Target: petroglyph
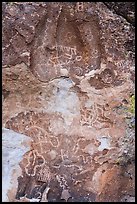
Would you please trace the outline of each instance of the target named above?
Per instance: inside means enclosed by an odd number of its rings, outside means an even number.
[[[32,150],[29,154],[27,160],[28,158],[28,163],[25,167],[26,174],[30,176],[35,176],[37,168],[45,165],[45,160],[43,156],[39,154],[37,150]],[[36,164],[39,163],[41,164]]]
[[[67,46],[57,45],[55,48],[57,52],[56,51],[56,56],[51,56],[48,60],[45,66],[50,66],[50,65],[54,67],[56,69],[59,67],[63,67],[67,65],[72,63],[72,61],[70,60],[80,61],[82,60],[82,56],[80,56],[78,55],[76,46],[72,47]],[[68,70],[69,72],[69,67]],[[57,74],[57,70],[56,71]]]
[[[97,196],[99,197],[103,195],[107,199],[113,196],[112,192],[116,193],[118,200],[124,191],[123,186],[128,186],[132,179],[130,178],[125,182],[125,177],[120,177],[114,171],[113,175],[117,175],[113,181],[109,182],[114,165],[116,170],[124,164],[118,166],[119,158],[124,158],[131,163],[134,159],[133,151],[134,135],[128,133],[125,120],[126,112],[121,112],[129,107],[129,98],[133,92],[133,84],[130,79],[131,75],[130,71],[134,72],[134,65],[127,52],[124,48],[125,42],[133,38],[132,30],[123,18],[119,18],[117,14],[112,14],[102,2],[63,2],[39,3],[30,2],[22,3],[13,4],[13,11],[8,2],[5,15],[6,29],[10,32],[4,31],[4,42],[7,37],[7,43],[3,49],[5,59],[3,73],[3,93],[4,97],[3,104],[3,126],[28,136],[32,138],[31,150],[24,155],[23,160],[19,163],[23,174],[18,179],[18,189],[16,197],[19,202],[24,198],[42,202],[46,201],[53,202],[59,201],[64,198],[66,201],[79,202],[94,202]],[[18,63],[24,63],[11,67],[5,66]],[[115,181],[118,181],[118,188],[114,188]],[[112,188],[110,194],[109,187],[110,182]],[[131,142],[126,143],[126,140],[131,140]],[[22,7],[22,11],[17,7]],[[121,181],[125,183],[121,186]],[[131,147],[127,149],[126,145]]]
[[[60,6],[49,8],[50,14],[48,11],[48,19],[45,18],[45,22],[39,34],[34,40],[32,45],[30,61],[30,67],[35,76],[40,80],[45,82],[62,75],[61,69],[65,67],[68,71],[68,76],[72,77],[75,81],[75,70],[73,74],[74,67],[78,66],[83,70],[80,75],[84,75],[87,62],[91,71],[93,65],[94,69],[100,68],[101,57],[99,33],[99,26],[96,17],[91,16],[87,21],[84,20],[86,13],[84,13],[84,2],[79,2],[75,5],[69,5],[65,3],[60,4]],[[54,21],[54,26],[50,22],[53,18],[53,14],[58,8],[58,11]],[[82,25],[79,24],[79,17],[82,22]],[[74,15],[72,18],[72,9],[74,11]],[[80,12],[80,16],[76,15]],[[95,54],[93,50],[97,50]],[[71,67],[71,71],[69,71]]]
[[[51,95],[48,99],[50,109],[47,108],[47,113],[43,111],[26,111],[18,113],[14,117],[10,116],[10,118],[6,123],[6,127],[27,135],[33,139],[32,147],[32,151],[25,155],[25,159],[20,163],[23,170],[23,179],[27,178],[34,179],[36,183],[39,182],[48,184],[50,187],[52,179],[57,180],[55,176],[63,177],[65,181],[58,179],[61,182],[60,187],[65,189],[75,183],[76,186],[83,182],[85,178],[91,177],[93,171],[95,170],[97,163],[101,164],[105,161],[114,160],[117,149],[112,147],[112,149],[103,149],[104,147],[108,148],[107,142],[103,140],[103,136],[109,137],[116,136],[121,134],[121,129],[119,132],[119,127],[116,127],[115,122],[116,118],[108,114],[111,108],[106,106],[106,98],[91,88],[89,83],[88,85],[92,95],[87,96],[80,93],[80,89],[76,91],[78,92],[75,108],[73,108],[75,99],[74,96],[67,101],[67,96],[75,92],[69,89],[73,88],[73,83],[67,79],[60,80],[56,80],[50,84],[52,90]],[[65,126],[64,118],[66,115],[66,122],[68,119],[69,114],[73,119],[69,125]],[[31,98],[30,96],[29,107],[33,106],[33,92]],[[56,94],[55,99],[52,95],[52,93]],[[56,100],[60,96],[62,100]],[[81,175],[80,182],[76,182],[78,180]],[[46,99],[40,95],[42,100]],[[102,74],[102,78],[107,75]],[[56,113],[61,113],[63,117]],[[34,184],[30,184],[33,189]],[[73,113],[71,116],[69,112]],[[68,128],[66,131],[64,127]],[[54,90],[52,88],[54,84]],[[43,93],[47,93],[47,91]]]
[[[83,11],[84,11],[84,2],[77,2],[76,5],[76,11],[80,12]]]
[[[82,125],[85,125],[94,127],[98,129],[99,128],[106,127],[110,128],[113,124],[113,120],[112,122],[111,119],[105,116],[105,114],[103,110],[103,105],[102,107],[98,104],[94,103],[91,108],[86,108],[86,107],[82,109],[81,110],[81,121],[80,121]]]
[[[83,170],[81,163],[86,164],[90,164],[92,159],[87,155],[89,154],[83,152],[84,148],[83,143],[80,144],[80,142],[85,140],[85,138],[78,138],[77,140],[75,135],[75,141],[72,137],[65,135],[63,135],[53,136],[48,129],[48,123],[45,127],[45,123],[43,124],[40,123],[41,119],[37,114],[30,112],[31,113],[24,114],[20,114],[16,117],[11,119],[10,122],[7,122],[6,127],[10,127],[10,128],[15,130],[17,125],[21,124],[22,128],[19,128],[18,131],[23,132],[32,137],[34,142],[32,146],[34,150],[30,151],[28,155],[26,155],[27,163],[25,166],[25,170],[26,174],[33,177],[37,174],[37,178],[39,181],[43,181],[51,177],[47,170],[43,170],[48,168],[47,166],[53,165],[51,166],[56,169],[56,168],[61,169],[63,166],[70,169],[77,168],[76,172]],[[25,121],[26,116],[27,118],[27,129],[25,124],[24,123],[22,124],[22,121]],[[34,117],[36,117],[35,123],[31,123],[31,120],[34,120]],[[50,117],[46,114],[45,115],[45,119],[46,118]],[[18,121],[18,122],[16,125],[16,121]]]
[[[52,177],[51,178],[51,173],[49,167],[48,167],[45,165],[44,167],[40,169],[40,172],[39,170],[36,176],[36,180],[41,181],[45,183],[49,183]]]

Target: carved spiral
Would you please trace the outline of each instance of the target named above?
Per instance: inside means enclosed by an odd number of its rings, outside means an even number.
[[[82,68],[80,67],[74,67],[72,71],[73,73],[74,74],[78,76],[82,76],[84,72]]]

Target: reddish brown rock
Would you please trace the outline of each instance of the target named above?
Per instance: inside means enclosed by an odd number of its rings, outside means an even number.
[[[134,91],[134,53],[125,46],[130,39],[134,39],[134,32],[131,25],[124,19],[110,11],[102,2],[79,3],[44,3],[32,2],[18,3],[16,2],[11,5],[6,5],[3,17],[3,59],[4,65],[2,82],[3,90],[3,127],[8,128],[31,137],[32,139],[32,149],[27,152],[20,163],[22,174],[18,179],[18,189],[16,193],[15,201],[19,202],[24,201],[30,202],[33,201],[40,202],[48,201],[53,202],[66,200],[71,202],[86,201],[91,202],[122,201],[126,199],[130,200],[129,196],[134,197],[134,146],[135,140],[133,123],[134,115],[129,112],[131,105],[130,98]],[[8,26],[12,23],[12,27],[8,34]]]

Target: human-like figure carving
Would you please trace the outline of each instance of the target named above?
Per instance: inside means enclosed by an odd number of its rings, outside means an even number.
[[[63,69],[67,69],[67,77],[73,78],[74,82],[77,76],[84,76],[85,73],[90,71],[94,69],[99,69],[101,60],[100,41],[100,34],[99,30],[98,21],[96,17],[86,12],[83,2],[78,2],[75,4],[63,3],[54,5],[54,3],[50,4],[48,9],[48,13],[43,21],[43,25],[42,22],[39,27],[39,30],[32,44],[30,63],[30,67],[35,76],[41,81],[46,82],[60,76],[64,75],[61,70]]]
[[[35,176],[37,168],[44,165],[45,164],[45,160],[43,156],[39,154],[37,150],[34,150],[29,153],[28,162],[27,166],[25,168],[26,173],[30,176]],[[40,164],[39,165],[38,160],[40,160]]]

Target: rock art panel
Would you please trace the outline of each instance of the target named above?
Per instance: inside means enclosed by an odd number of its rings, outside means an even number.
[[[78,200],[77,188],[79,190],[79,194],[84,201],[95,201],[95,195],[99,191],[92,189],[92,183],[93,172],[98,171],[99,166],[106,163],[106,168],[112,168],[114,163],[116,163],[121,156],[125,149],[120,149],[118,145],[122,145],[121,137],[126,137],[125,129],[126,125],[123,118],[111,109],[122,103],[123,98],[127,97],[128,92],[124,87],[119,90],[119,99],[117,96],[117,102],[111,100],[116,98],[118,91],[109,87],[107,88],[113,90],[113,97],[110,93],[110,91],[101,94],[102,89],[100,90],[91,89],[90,83],[84,84],[86,83],[81,84],[82,93],[77,91],[77,96],[73,95],[73,103],[70,102],[69,97],[75,90],[70,79],[56,79],[46,89],[51,90],[47,101],[43,100],[47,108],[45,111],[45,105],[42,109],[43,97],[39,98],[39,102],[41,105],[41,111],[37,110],[38,102],[34,103],[33,100],[33,95],[37,96],[37,95],[42,89],[44,94],[47,90],[41,88],[33,92],[33,79],[30,88],[31,97],[28,108],[23,102],[14,106],[14,112],[10,111],[3,120],[3,123],[5,127],[29,136],[33,139],[32,146],[32,150],[26,153],[20,164],[22,171],[22,177],[19,177],[18,182],[18,188],[16,196],[17,201],[23,198],[32,199],[41,200],[46,188],[50,188],[46,198],[50,201],[61,200],[64,193],[62,192],[67,192],[65,196],[71,196],[67,199],[70,201],[74,201]],[[20,80],[16,81],[16,86],[14,86],[14,90],[21,89],[20,85],[24,79],[25,69],[22,73]],[[7,103],[8,104],[11,99],[9,94],[3,105]],[[31,73],[28,72],[27,76],[31,79]],[[20,100],[19,96],[13,100],[15,101]],[[16,107],[20,107],[21,112],[17,112],[18,108]],[[85,183],[85,193],[82,187]],[[86,92],[89,86],[90,91]],[[24,93],[25,91],[25,86],[23,85]],[[92,181],[87,184],[87,180]],[[62,97],[66,97],[63,101]],[[4,87],[7,91],[7,86]],[[2,79],[7,79],[7,75],[6,77]],[[29,187],[27,184],[29,181]],[[86,187],[90,185],[87,189]]]
[[[3,109],[3,127],[28,136],[32,139],[31,149],[27,151],[20,162],[20,168],[23,174],[18,177],[18,188],[14,197],[14,202],[48,202],[64,201],[77,202],[94,202],[103,201],[120,202],[124,200],[133,200],[135,195],[134,189],[134,161],[135,157],[134,150],[135,137],[134,124],[134,51],[127,48],[134,37],[134,28],[123,18],[115,14],[102,2],[80,2],[72,3],[64,2],[56,3],[58,2],[46,3],[30,2],[20,3],[16,2],[11,5],[5,3],[5,8],[3,8],[3,21],[4,25],[3,30],[4,35],[3,40],[3,75],[2,79]],[[9,33],[7,32],[9,24],[13,24]],[[118,187],[114,189],[114,184]]]

